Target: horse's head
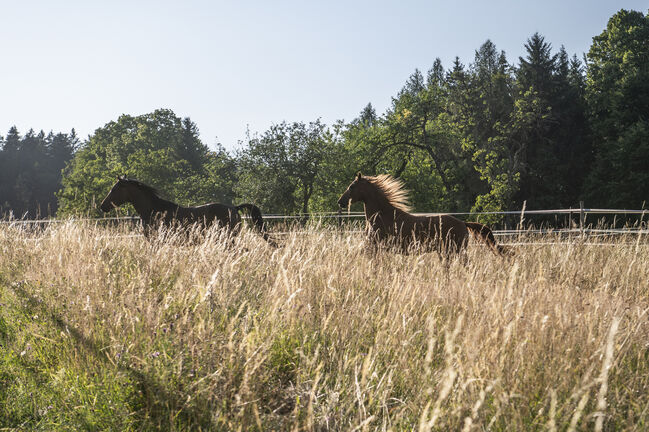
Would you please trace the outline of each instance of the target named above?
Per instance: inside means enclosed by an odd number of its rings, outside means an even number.
[[[118,207],[122,205],[130,200],[130,192],[129,194],[130,187],[128,183],[126,178],[122,176],[117,176],[117,182],[113,186],[108,194],[101,203],[100,208],[103,212],[108,212],[114,207]]]
[[[360,172],[358,172],[354,180],[348,187],[339,199],[338,202],[339,207],[347,207],[350,202],[353,203],[359,201],[363,201],[365,198],[366,191],[369,184],[368,180],[364,178]]]

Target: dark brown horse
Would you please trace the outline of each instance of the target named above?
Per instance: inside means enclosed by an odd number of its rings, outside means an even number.
[[[497,244],[491,230],[485,225],[474,222],[464,222],[450,215],[418,216],[410,214],[407,192],[403,187],[402,182],[388,175],[364,176],[359,173],[338,201],[339,207],[346,207],[351,203],[361,201],[364,205],[368,236],[373,245],[384,244],[395,247],[403,252],[407,252],[415,246],[436,250],[445,255],[461,252],[465,247],[470,232],[489,246],[493,252],[499,255],[508,254],[503,246]]]
[[[241,221],[240,210],[244,209],[248,211],[255,225],[265,240],[275,246],[275,242],[267,234],[260,209],[252,204],[243,204],[236,206],[217,203],[211,203],[195,207],[184,207],[160,197],[156,189],[137,180],[123,177],[117,177],[117,181],[100,205],[100,209],[104,212],[108,212],[114,207],[118,207],[126,203],[131,203],[140,217],[147,235],[152,225],[160,223],[167,226],[181,225],[186,226],[197,223],[207,228],[216,223],[220,226],[229,230],[234,234],[238,233]]]

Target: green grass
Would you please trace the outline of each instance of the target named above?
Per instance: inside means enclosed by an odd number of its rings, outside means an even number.
[[[56,312],[49,310],[42,300],[29,295],[30,287],[19,284],[12,286],[4,278],[0,281],[1,291],[0,327],[2,331],[2,353],[0,359],[0,404],[2,411],[0,417],[3,427],[30,430],[67,430],[79,428],[89,430],[125,430],[137,426],[133,414],[142,402],[142,397],[129,374],[110,362],[97,344],[70,330],[64,320]]]

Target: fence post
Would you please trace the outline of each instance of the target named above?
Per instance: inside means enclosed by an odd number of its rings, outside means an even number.
[[[584,202],[582,201],[580,201],[580,234],[583,238],[584,232],[584,221],[585,217],[584,212]]]
[[[524,217],[526,208],[526,200],[524,200],[523,203],[521,211],[520,216],[518,227],[519,234],[518,235],[518,242],[519,240],[520,242],[522,233],[521,232],[523,228],[523,224],[525,219]]]

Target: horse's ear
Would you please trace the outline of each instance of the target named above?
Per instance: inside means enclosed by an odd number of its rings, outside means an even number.
[[[360,171],[358,171],[356,175],[356,180],[360,180],[362,177],[362,175]]]

